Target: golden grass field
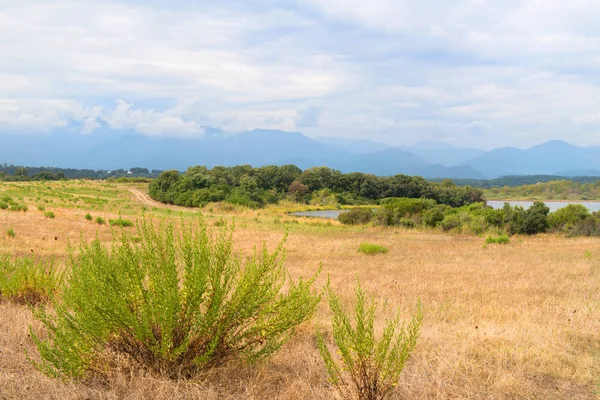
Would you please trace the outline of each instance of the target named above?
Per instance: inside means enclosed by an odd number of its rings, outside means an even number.
[[[397,305],[407,317],[420,298],[425,317],[420,339],[392,399],[595,399],[600,391],[600,239],[559,237],[553,235],[513,238],[508,246],[483,246],[485,238],[428,231],[384,228],[352,228],[306,219],[296,222],[278,210],[243,211],[214,206],[203,210],[209,226],[222,217],[236,220],[235,245],[243,252],[264,241],[272,250],[288,228],[286,265],[293,276],[312,276],[322,262],[323,270],[317,283],[321,288],[329,275],[332,287],[351,306],[357,279],[382,305],[380,320],[391,316]],[[39,372],[26,360],[25,351],[35,357],[35,349],[28,335],[28,326],[40,329],[27,307],[0,302],[0,399],[307,399],[330,399],[335,395],[326,379],[325,371],[316,346],[315,333],[317,325],[328,331],[330,313],[324,300],[312,323],[302,326],[292,340],[267,363],[254,366],[231,365],[197,380],[175,382],[153,376],[123,362],[115,362],[103,378],[81,383],[50,379]],[[145,190],[145,186],[94,182],[62,182],[54,183],[0,183],[0,194],[8,193],[29,205],[28,213],[0,211],[0,252],[64,257],[67,243],[97,237],[109,243],[112,229],[84,220],[85,213],[115,219],[121,211],[124,218],[136,219],[145,207],[151,217],[171,219],[178,224],[181,211],[145,206],[129,189]],[[363,240],[387,246],[389,254],[370,256],[356,252]],[[57,216],[49,220],[36,208],[39,203]],[[197,210],[183,211],[185,219],[199,215]],[[4,232],[12,227],[17,235],[12,239]],[[134,234],[135,228],[124,228]]]

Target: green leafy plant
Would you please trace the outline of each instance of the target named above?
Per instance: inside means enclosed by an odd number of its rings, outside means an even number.
[[[88,221],[92,221],[93,219],[92,215],[89,213],[88,213],[84,216],[84,220],[85,219]]]
[[[359,247],[358,251],[362,253],[370,255],[379,254],[383,254],[388,253],[389,250],[385,247],[380,245],[369,243],[364,242],[359,245]]]
[[[367,224],[373,219],[374,213],[371,209],[365,208],[355,208],[346,212],[340,213],[337,219],[343,224],[348,225],[354,225]]]
[[[127,234],[116,234],[112,249],[106,248],[97,240],[90,244],[82,241],[77,252],[71,249],[68,264],[70,274],[63,295],[55,302],[53,315],[40,310],[36,315],[48,329],[49,338],[44,340],[30,332],[43,361],[37,366],[48,375],[80,376],[98,366],[96,362],[103,355],[120,354],[155,372],[174,379],[193,376],[205,370],[235,359],[253,362],[269,357],[291,336],[295,327],[312,316],[321,297],[312,292],[313,279],[295,281],[290,279],[283,265],[283,240],[272,254],[264,247],[245,259],[233,250],[233,228],[225,225],[214,235],[201,219],[198,229],[182,222],[182,229],[176,233],[172,225],[154,226],[151,221],[141,220],[137,228],[141,243],[133,244]]]
[[[401,373],[417,342],[423,318],[420,303],[417,306],[417,310],[408,324],[400,324],[400,317],[386,321],[381,338],[376,340],[374,330],[376,307],[375,302],[367,299],[359,283],[356,289],[356,302],[352,318],[343,308],[339,297],[333,292],[328,284],[326,289],[329,305],[333,314],[333,344],[328,346],[322,333],[317,332],[317,341],[319,350],[324,362],[329,380],[344,399],[377,400],[386,398],[396,388]],[[330,347],[335,347],[335,352],[330,351]]]
[[[24,204],[19,204],[15,203],[11,205],[10,206],[8,209],[10,211],[21,212],[19,211],[27,212],[28,210],[28,206]]]
[[[132,221],[126,219],[122,219],[120,216],[118,219],[109,219],[109,225],[111,226],[126,227],[131,227],[134,225]]]
[[[8,228],[6,232],[8,236],[13,238],[17,235],[16,234],[13,228]]]
[[[27,304],[34,305],[43,302],[48,301],[50,297],[59,287],[61,280],[61,275],[55,265],[54,259],[47,262],[36,260],[32,257],[28,257],[12,259],[9,256],[3,255],[0,258],[0,298],[21,304]]]
[[[55,216],[54,212],[50,211],[48,211],[44,213],[44,215],[46,218],[53,219],[55,218]]]
[[[0,209],[4,210],[8,209],[10,205],[6,202],[2,200],[0,200]]]
[[[43,211],[41,212],[45,211],[45,206],[40,204],[40,205],[37,206],[38,211]]]
[[[104,225],[105,223],[105,219],[101,217],[97,217],[96,219],[96,223],[99,225]]]
[[[506,235],[500,235],[496,237],[490,236],[489,235],[486,239],[486,244],[509,244],[510,242],[510,238]]]

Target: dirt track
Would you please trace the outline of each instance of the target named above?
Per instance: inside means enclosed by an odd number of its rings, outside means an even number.
[[[146,205],[151,207],[164,208],[172,208],[167,205],[163,204],[162,204],[153,200],[145,193],[137,189],[129,189],[129,191],[133,193],[137,199],[137,200]]]

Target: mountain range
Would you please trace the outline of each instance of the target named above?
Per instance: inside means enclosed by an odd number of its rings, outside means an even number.
[[[235,134],[227,134],[217,129],[207,128],[203,137],[193,138],[147,136],[131,131],[117,131],[104,127],[87,136],[67,130],[43,134],[24,134],[0,133],[0,163],[31,166],[50,166],[66,168],[111,169],[138,167],[186,170],[189,166],[204,165],[208,167],[247,164],[255,166],[293,164],[303,169],[323,165],[346,172],[356,171],[381,175],[405,174],[422,176],[428,178],[468,178],[473,179],[494,178],[507,175],[527,175],[542,174],[568,176],[600,176],[600,147],[578,147],[562,141],[550,141],[524,150],[512,147],[500,148],[485,152],[479,149],[457,147],[441,142],[421,142],[412,146],[395,147],[367,140],[353,140],[333,138],[310,138],[300,133],[258,129]]]

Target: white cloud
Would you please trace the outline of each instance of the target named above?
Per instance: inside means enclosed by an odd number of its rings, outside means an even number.
[[[100,117],[113,129],[131,129],[149,135],[201,136],[205,125],[232,131],[257,128],[299,130],[314,136],[339,136],[380,140],[395,144],[442,137],[456,144],[483,146],[526,145],[557,137],[581,144],[596,143],[600,82],[596,72],[600,64],[600,3],[590,0],[459,0],[452,2],[433,0],[335,0],[191,2],[175,0],[167,4],[156,1],[21,0],[0,2],[0,123],[9,131],[48,131],[75,127],[88,135],[101,127]]]

